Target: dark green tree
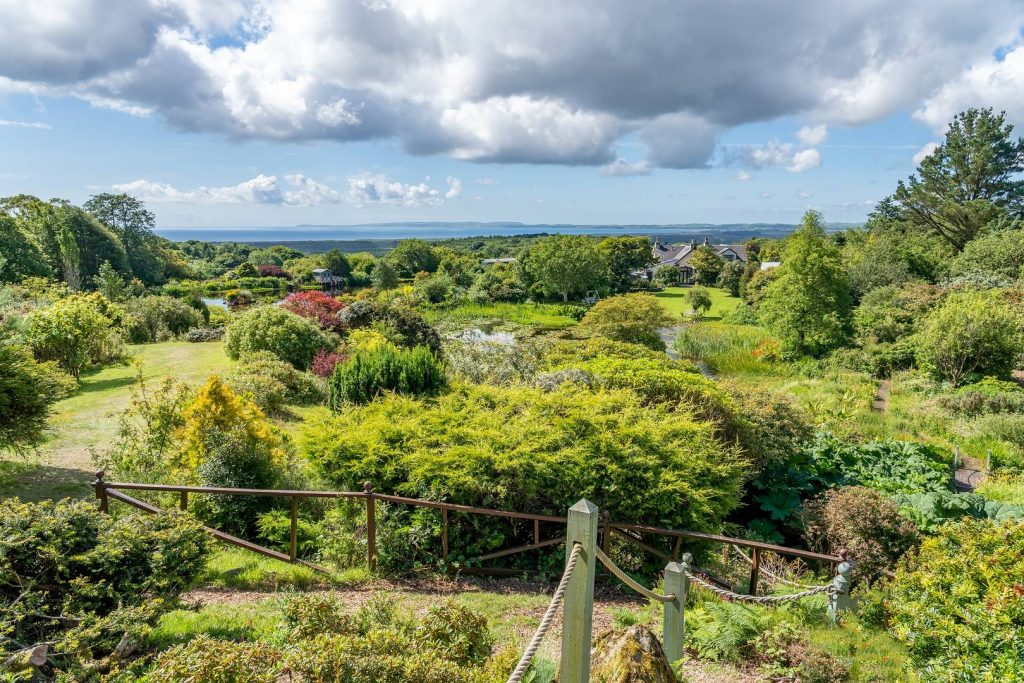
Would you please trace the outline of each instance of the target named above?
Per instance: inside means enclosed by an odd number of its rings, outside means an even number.
[[[403,275],[410,277],[419,272],[433,272],[437,270],[439,263],[439,258],[429,243],[423,240],[415,239],[408,239],[400,242],[388,255],[388,259],[399,268]]]
[[[651,238],[640,236],[605,237],[597,246],[608,265],[609,276],[612,286],[619,291],[628,291],[631,283],[631,272],[647,268],[656,262],[653,253]]]
[[[323,254],[322,259],[323,267],[329,269],[336,277],[348,277],[353,270],[346,255],[336,248],[334,248]]]
[[[528,276],[547,296],[560,295],[565,302],[572,295],[578,295],[605,285],[608,280],[608,265],[593,239],[585,236],[560,234],[542,238],[530,247],[523,260],[523,268]]]
[[[394,289],[399,285],[399,275],[397,269],[392,265],[390,261],[383,260],[378,262],[370,276],[371,282],[374,289],[378,291],[384,291]]]
[[[689,260],[687,264],[694,269],[698,283],[709,286],[714,285],[721,271],[725,264],[725,260],[719,255],[709,245],[701,245]]]
[[[142,201],[128,194],[101,193],[93,196],[84,204],[83,208],[116,233],[124,246],[132,273],[147,285],[162,284],[165,280],[164,266],[159,238],[154,234],[155,222],[155,214],[147,209]]]
[[[898,185],[894,198],[907,219],[937,234],[959,251],[990,222],[998,218],[1003,210],[1014,217],[1024,216],[1024,180],[1019,179],[1024,167],[1024,138],[1012,139],[1013,126],[1005,121],[1005,111],[995,115],[992,109],[972,109],[957,115],[951,123],[943,143],[918,166],[917,173]]]
[[[50,274],[51,270],[41,251],[28,235],[21,231],[15,219],[4,213],[0,213],[0,282],[17,282],[28,276],[46,276]]]
[[[740,283],[745,270],[745,264],[739,261],[729,261],[724,264],[718,276],[716,284],[719,288],[726,290],[731,296],[738,297],[740,294]]]

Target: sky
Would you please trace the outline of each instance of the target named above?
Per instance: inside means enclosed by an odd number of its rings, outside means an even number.
[[[147,202],[161,228],[339,224],[408,221],[512,221],[546,224],[794,223],[811,207],[831,222],[859,222],[940,140],[952,116],[968,107],[993,106],[1024,132],[1024,0],[772,0],[64,0],[0,0],[0,196],[22,193],[81,202],[98,192],[128,192]]]

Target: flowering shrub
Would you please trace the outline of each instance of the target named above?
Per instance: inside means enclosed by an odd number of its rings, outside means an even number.
[[[305,291],[291,294],[282,302],[281,307],[295,314],[316,321],[323,329],[340,330],[340,323],[336,314],[346,306],[342,302],[320,291]]]

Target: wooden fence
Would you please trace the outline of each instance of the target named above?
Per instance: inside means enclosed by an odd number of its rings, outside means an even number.
[[[377,493],[368,481],[361,491],[322,491],[228,488],[106,481],[103,471],[98,471],[93,485],[101,511],[107,512],[111,499],[150,513],[161,512],[160,508],[125,493],[131,491],[179,493],[179,509],[187,511],[190,495],[224,495],[287,498],[290,502],[290,523],[289,548],[287,553],[271,549],[216,529],[206,528],[209,533],[220,540],[281,561],[308,566],[317,571],[328,571],[298,557],[298,504],[300,499],[309,498],[361,500],[365,502],[367,565],[373,571],[377,564],[377,504],[387,503],[439,510],[441,515],[441,559],[447,561],[449,553],[449,517],[453,514],[498,517],[532,522],[532,542],[495,551],[473,558],[472,565],[567,542],[568,517],[545,515],[490,509]],[[606,512],[595,522],[601,550],[608,555],[612,536],[616,536],[665,561],[679,562],[684,540],[722,544],[723,551],[727,552],[730,546],[748,549],[750,565],[748,588],[749,595],[756,595],[760,579],[762,554],[768,552],[783,556],[818,562],[831,567],[833,575],[844,557],[714,534],[611,521]],[[460,572],[496,575],[523,575],[523,569],[470,566],[461,568]],[[652,538],[672,538],[672,551],[668,552],[647,542]],[[723,588],[733,590],[733,586],[719,578],[705,573],[704,578]],[[542,524],[549,535],[542,534]],[[551,536],[551,526],[557,527]]]

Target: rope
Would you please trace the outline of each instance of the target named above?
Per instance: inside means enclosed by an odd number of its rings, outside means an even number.
[[[561,579],[543,616],[533,636],[517,665],[508,679],[506,683],[519,683],[527,671],[538,649],[550,626],[557,610],[563,599],[569,581],[574,571],[582,546],[578,543],[574,544]]]
[[[735,601],[748,602],[759,604],[768,604],[793,601],[821,593],[835,593],[836,589],[832,584],[828,584],[811,588],[802,592],[785,595],[759,596],[745,595],[722,589],[707,581],[699,576],[687,571],[686,576],[695,583],[711,591],[720,597]]]
[[[627,575],[618,567],[614,563],[608,556],[604,554],[600,548],[595,547],[596,556],[607,569],[629,587],[643,596],[659,602],[666,603],[673,601],[677,597],[673,594],[667,595],[658,594],[646,588]]]
[[[813,588],[813,586],[796,582],[776,574],[762,566],[759,571],[775,581],[793,587],[806,589]],[[733,544],[730,544],[734,551],[749,564],[753,566],[753,560],[744,553],[740,548]]]

